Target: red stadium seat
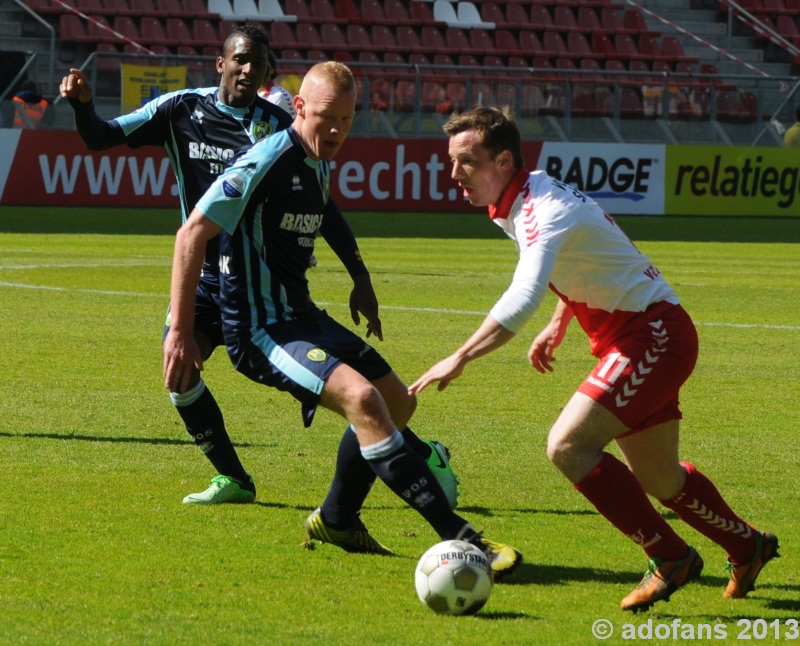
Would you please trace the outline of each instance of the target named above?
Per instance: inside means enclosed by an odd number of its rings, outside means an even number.
[[[410,16],[405,0],[383,0],[384,11],[387,19],[393,24],[398,26],[403,25],[415,24],[416,21],[413,21]]]
[[[523,4],[515,3],[508,3],[505,8],[506,18],[506,24],[512,25],[516,28],[520,28],[530,26],[534,29],[529,13],[527,13]],[[549,20],[549,13],[547,17]]]
[[[316,22],[316,17],[312,16],[307,3],[306,0],[285,0],[284,11],[284,15],[293,15],[297,17],[298,21],[307,22]]]
[[[181,17],[184,15],[182,6],[178,0],[155,0],[155,6],[157,11],[164,12],[169,17]]]
[[[571,7],[563,4],[557,4],[554,8],[553,20],[554,28],[566,31],[576,31],[580,30],[576,16]]]
[[[408,16],[420,25],[424,26],[429,25],[433,25],[435,21],[431,7],[433,5],[425,2],[413,1],[409,3]]]
[[[672,63],[683,62],[688,62],[693,63],[699,60],[695,57],[691,57],[686,54],[680,41],[675,36],[663,36],[661,41],[662,53],[665,59]]]
[[[546,51],[535,31],[521,30],[519,33],[519,51],[520,55],[531,56],[540,56],[555,57],[556,53],[554,52],[546,52]]]
[[[192,21],[192,41],[204,43],[205,46],[213,43],[220,43],[221,40],[214,25],[209,20],[202,18],[197,18]]]
[[[166,18],[168,13],[157,10],[155,4],[155,0],[129,0],[129,4],[132,11],[135,11],[137,16],[144,17],[151,17]]]
[[[650,57],[640,52],[632,37],[627,34],[624,33],[615,35],[614,44],[617,55],[622,61],[646,60]]]
[[[193,19],[206,19],[204,20],[219,19],[214,14],[208,11],[206,3],[202,0],[180,0],[184,13]]]
[[[102,15],[105,13],[101,0],[76,0],[75,6],[82,12],[86,14],[98,15]]]
[[[567,47],[572,57],[579,58],[593,58],[597,59],[602,58],[602,55],[594,52],[591,48],[584,33],[577,31],[572,31],[567,34]]]
[[[110,43],[98,43],[96,52],[103,55],[97,56],[97,67],[98,71],[112,71],[119,72],[120,66],[122,60],[119,56],[119,51],[115,45]]]
[[[643,36],[651,36],[655,37],[660,35],[660,31],[649,29],[643,14],[639,9],[628,9],[624,11],[623,19],[624,27],[629,30],[639,35],[640,39]]]
[[[129,16],[117,16],[113,22],[113,29],[118,32],[128,39],[135,42],[139,42],[140,36],[137,26],[133,18]]]
[[[373,46],[369,32],[366,29],[364,25],[356,23],[351,23],[347,25],[346,32],[346,40],[350,48],[356,51],[365,51],[373,49]]]
[[[593,35],[610,32],[602,27],[599,16],[593,7],[589,6],[580,6],[578,9],[577,21],[580,30],[587,34]]]
[[[550,56],[563,57],[569,56],[569,51],[560,33],[553,31],[548,31],[544,33],[542,40],[542,44],[544,51],[548,52]]]
[[[406,50],[398,44],[392,31],[388,26],[382,25],[373,25],[370,32],[371,40],[373,46],[377,51],[390,52],[399,52]]]
[[[470,39],[462,28],[451,28],[453,27],[445,29],[444,35],[446,48],[452,52],[458,53],[472,50]],[[423,28],[427,30],[432,28]]]
[[[494,35],[495,48],[500,51],[509,53],[509,55],[515,52],[519,52],[520,47],[516,37],[512,31],[507,29],[496,29]]]
[[[407,52],[420,52],[424,49],[422,45],[415,29],[409,26],[404,26],[402,25],[397,27],[395,32],[397,45]]]
[[[550,31],[558,30],[558,28],[554,23],[552,18],[547,8],[543,5],[537,5],[532,5],[530,9],[530,20],[528,21],[528,25],[535,30],[539,31],[552,30]]]
[[[105,42],[118,43],[119,39],[111,33],[109,22],[104,16],[89,16],[87,21],[86,32],[87,39],[92,42]]]
[[[506,17],[500,5],[494,2],[482,2],[479,6],[480,14],[483,21],[495,23],[496,28],[505,28],[506,22]]]
[[[644,109],[642,100],[637,90],[623,86],[620,93],[620,117],[627,119],[640,119],[644,118]]]
[[[180,44],[190,46],[202,46],[206,43],[194,41],[189,28],[185,21],[181,18],[170,17],[166,20],[165,31],[166,35],[170,42],[174,45]]]
[[[164,27],[159,19],[153,16],[143,16],[140,22],[140,35],[142,40],[142,44],[149,45],[158,45],[167,46],[171,44],[170,40],[167,36]]]
[[[489,31],[478,28],[469,29],[469,47],[472,51],[482,53],[495,52],[495,43]]]
[[[115,16],[132,16],[136,15],[136,12],[130,8],[127,0],[102,0],[104,11],[107,15]]]
[[[616,8],[610,6],[608,7],[602,7],[600,15],[602,28],[616,36],[623,34],[631,36],[637,35],[636,29],[626,29],[623,19],[619,14]]]
[[[371,25],[385,23],[387,22],[386,14],[382,3],[378,0],[361,0],[360,6],[361,10],[361,17],[364,22]]]
[[[270,26],[270,45],[277,49],[292,49],[296,48],[297,42],[292,26],[286,23],[280,22],[273,22]]]
[[[310,16],[323,22],[323,24],[333,24],[338,23],[343,24],[347,21],[337,16],[333,5],[330,0],[310,0],[309,8],[310,10]]]
[[[295,37],[297,46],[301,48],[312,49],[321,49],[323,46],[319,33],[314,25],[310,23],[298,22],[295,28]]]
[[[421,28],[420,41],[421,47],[427,52],[432,53],[447,50],[447,44],[443,35],[437,27],[430,26],[426,26]]]
[[[326,49],[345,50],[351,49],[346,38],[339,25],[335,23],[326,22],[320,25],[320,40]]]

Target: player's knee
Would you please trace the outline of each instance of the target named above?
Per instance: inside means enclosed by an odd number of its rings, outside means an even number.
[[[378,416],[381,412],[386,411],[385,403],[379,391],[368,381],[357,381],[349,385],[347,394],[347,398],[352,405],[361,412],[374,416]]]
[[[553,465],[563,472],[567,469],[572,460],[573,453],[569,445],[560,438],[549,437],[546,450],[547,457]]]

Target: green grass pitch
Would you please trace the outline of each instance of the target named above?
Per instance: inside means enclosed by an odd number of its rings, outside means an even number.
[[[699,365],[683,392],[682,455],[713,478],[733,507],[749,521],[780,536],[783,557],[767,566],[748,600],[724,600],[724,552],[669,514],[669,522],[704,555],[704,576],[646,614],[622,615],[618,601],[639,581],[646,565],[640,550],[610,527],[548,462],[544,451],[547,428],[593,363],[585,337],[574,325],[560,350],[555,374],[542,376],[527,365],[526,348],[552,311],[552,297],[513,343],[474,363],[446,392],[424,391],[412,425],[419,434],[446,442],[462,482],[461,511],[490,537],[515,545],[527,560],[510,581],[497,585],[486,607],[474,618],[437,617],[417,600],[412,579],[418,557],[438,539],[424,521],[377,482],[361,516],[374,535],[397,554],[393,557],[349,555],[329,545],[305,549],[303,521],[326,494],[343,420],[322,410],[311,429],[303,429],[295,400],[238,376],[220,349],[206,365],[205,380],[218,398],[240,455],[258,483],[257,505],[202,508],[182,506],[182,496],[205,487],[214,472],[189,439],[170,403],[161,378],[160,336],[167,299],[176,216],[172,211],[39,209],[0,208],[0,470],[0,644],[155,644],[159,645],[338,644],[432,645],[591,644],[594,621],[608,619],[615,634],[603,643],[622,644],[626,632],[666,626],[724,626],[728,638],[693,639],[691,643],[734,643],[749,630],[750,643],[785,643],[800,612],[797,433],[800,395],[800,219],[618,218],[629,234],[664,273],[697,323],[701,344]],[[408,383],[469,336],[508,283],[516,263],[514,248],[483,215],[354,214],[351,219],[381,302],[385,341],[375,343]],[[347,325],[350,278],[323,242],[317,248],[319,266],[310,272],[313,296]],[[679,643],[671,637],[648,643]]]

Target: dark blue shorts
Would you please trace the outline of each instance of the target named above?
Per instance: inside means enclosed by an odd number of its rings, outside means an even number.
[[[348,365],[371,382],[391,373],[391,367],[379,353],[356,334],[333,319],[322,309],[290,321],[271,325],[252,334],[238,334],[226,328],[228,353],[237,370],[252,380],[290,393],[301,403],[304,426],[311,425],[326,380],[340,363]]]
[[[220,289],[218,278],[209,279],[201,277],[196,293],[195,300],[194,331],[205,336],[211,344],[211,349],[224,345],[220,305]],[[170,310],[168,306],[162,337],[162,343],[168,332],[171,322]]]

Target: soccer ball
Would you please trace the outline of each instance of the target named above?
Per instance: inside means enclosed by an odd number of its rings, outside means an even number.
[[[415,585],[418,597],[426,605],[438,614],[453,615],[474,614],[484,606],[490,596],[493,583],[493,576],[489,560],[479,548],[467,542],[459,540],[449,540],[434,545],[419,560],[415,573]]]

